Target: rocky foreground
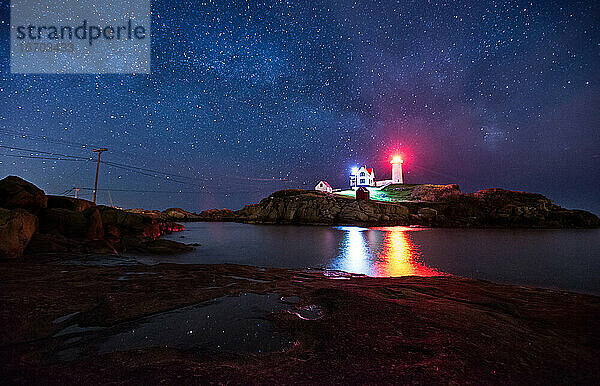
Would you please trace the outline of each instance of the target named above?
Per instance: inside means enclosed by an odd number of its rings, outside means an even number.
[[[156,217],[126,211],[101,205],[96,206],[93,202],[69,197],[48,195],[36,186],[16,176],[10,176],[0,180],[0,258],[12,258],[29,255],[55,253],[95,253],[114,254],[126,252],[151,253],[161,254],[188,251],[194,247],[177,242],[158,239],[163,234],[183,230],[183,226],[166,217]]]
[[[357,200],[351,197],[308,190],[289,190],[277,192],[255,204],[246,206],[240,210],[216,209],[201,212],[198,217],[206,221],[231,221],[267,224],[364,225],[368,226],[395,225],[415,225],[435,227],[515,227],[538,228],[583,228],[600,226],[600,219],[594,214],[581,210],[569,210],[556,205],[549,199],[539,194],[512,191],[501,189],[488,189],[469,194],[460,193],[457,185],[424,185],[412,190],[412,201],[398,203],[369,200]]]
[[[234,384],[281,383],[323,384],[341,383],[512,384],[599,384],[600,378],[600,298],[594,296],[522,287],[451,277],[432,277],[370,278],[315,271],[299,271],[231,265],[173,265],[102,267],[33,262],[26,259],[0,261],[0,378],[2,383],[35,384],[184,384],[230,383]],[[151,338],[140,337],[146,347],[106,349],[106,340],[118,333],[126,341],[143,329],[149,317],[224,296],[241,297],[248,292],[297,298],[286,308],[255,320],[257,324],[272,323],[277,334],[285,334],[295,343],[275,351],[240,353],[220,351],[211,345],[179,348],[188,338],[203,331],[182,319],[184,333],[161,345],[153,346]],[[151,332],[168,334],[175,326],[166,325]],[[302,317],[301,309],[317,311],[308,317]]]

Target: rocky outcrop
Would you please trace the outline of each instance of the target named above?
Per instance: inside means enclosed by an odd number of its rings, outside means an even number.
[[[249,205],[238,211],[232,211],[223,209],[204,211],[199,216],[205,221],[230,221],[272,224],[322,224],[397,225],[415,225],[437,227],[524,227],[535,228],[596,227],[600,226],[600,220],[593,214],[585,211],[563,209],[542,195],[501,189],[488,189],[469,194],[460,194],[457,185],[433,185],[420,189],[411,185],[412,199],[416,194],[429,200],[408,201],[399,203],[364,200],[358,201],[350,197],[307,190],[287,190],[274,193],[257,204]]]
[[[188,212],[180,208],[170,208],[163,211],[155,210],[149,210],[138,208],[133,209],[125,209],[124,211],[131,213],[140,214],[145,216],[167,221],[191,222],[192,221],[202,221],[202,218],[198,215],[194,213]]]
[[[596,227],[600,226],[600,220],[594,214],[580,210],[569,210],[561,208],[543,195],[495,188],[478,191],[474,193],[453,195],[432,203],[411,203],[407,204],[412,213],[416,212],[419,217],[415,219],[419,225],[450,227],[522,227],[535,228]],[[421,213],[424,204],[438,212],[434,215]]]
[[[321,224],[325,225],[344,224],[402,225],[409,222],[409,210],[403,205],[392,203],[386,203],[367,200],[358,201],[348,197],[333,195],[315,191],[291,190],[277,192],[255,205],[248,205],[236,213],[236,217],[239,221],[254,223],[299,224]]]
[[[39,233],[59,234],[69,238],[94,240],[103,238],[103,224],[97,207],[91,207],[83,211],[77,211],[61,208],[48,208],[42,209],[38,215],[39,221]]]
[[[111,240],[114,246],[118,251],[125,252],[143,252],[147,251],[153,253],[148,248],[150,241],[154,241],[164,234],[184,230],[184,227],[179,224],[169,221],[165,221],[158,217],[153,217],[109,207],[103,206],[98,206],[97,208],[100,214],[103,226],[107,228],[107,239]],[[181,252],[181,248],[172,248],[172,253]],[[166,248],[162,248],[160,254],[166,254]]]
[[[162,213],[167,220],[174,221],[186,222],[191,221],[198,221],[200,220],[199,216],[194,213],[188,212],[180,208],[170,208],[163,211]]]
[[[20,257],[25,249],[36,230],[37,222],[36,216],[23,209],[6,209],[0,208],[0,257],[9,258]]]
[[[411,193],[413,200],[424,201],[439,201],[443,199],[461,194],[460,188],[457,184],[443,185],[439,185],[423,184],[421,185],[417,185],[413,188]]]
[[[11,176],[0,181],[0,257],[19,257],[24,253],[30,255],[48,253],[108,253],[127,252],[158,253],[162,254],[186,251],[192,247],[176,242],[154,243],[162,234],[183,230],[182,226],[159,216],[151,216],[129,212],[104,206],[96,206],[91,201],[59,196],[48,196],[34,185],[17,177]]]
[[[91,201],[71,197],[51,195],[47,195],[47,208],[61,208],[71,210],[71,211],[82,212],[87,209],[95,206],[95,204]]]
[[[237,212],[230,209],[224,209],[211,209],[203,211],[198,215],[201,221],[236,221],[236,214]]]
[[[0,181],[0,208],[13,209],[21,208],[35,214],[42,208],[47,207],[47,198],[43,190],[40,189],[34,185],[16,176],[8,176]]]
[[[111,242],[106,239],[88,240],[90,239],[78,239],[68,238],[60,234],[54,233],[55,234],[35,232],[25,251],[25,255],[50,254],[58,254],[62,253],[75,254],[118,254]]]

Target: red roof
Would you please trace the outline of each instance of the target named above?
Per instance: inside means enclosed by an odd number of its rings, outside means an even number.
[[[322,180],[318,183],[322,183],[327,187],[331,188],[331,186],[325,181]]]
[[[366,169],[369,174],[372,174],[373,172],[373,168],[370,168]]]

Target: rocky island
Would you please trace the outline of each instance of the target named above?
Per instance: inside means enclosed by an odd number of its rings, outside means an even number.
[[[357,200],[351,197],[308,190],[286,190],[276,192],[256,204],[248,205],[237,211],[224,209],[203,211],[197,216],[206,221],[231,221],[268,224],[358,225],[374,226],[387,225],[416,225],[432,227],[518,227],[539,228],[600,227],[600,219],[588,211],[564,209],[542,195],[501,189],[487,189],[468,194],[461,193],[457,185],[413,185],[406,187],[397,187],[391,189],[406,189],[403,202],[386,202],[375,200]]]

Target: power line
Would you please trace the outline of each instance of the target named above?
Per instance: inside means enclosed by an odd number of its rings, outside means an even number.
[[[227,193],[231,194],[236,193],[259,193],[262,191],[232,191],[222,190],[217,192],[213,191],[208,191],[204,190],[198,191],[159,191],[153,190],[131,189],[116,189],[102,188],[98,188],[98,191],[126,192],[143,193],[148,193],[171,194],[212,194]],[[86,187],[79,188],[77,189],[84,190],[89,190],[93,191],[95,189]]]
[[[25,134],[14,130],[0,129],[2,131],[17,136],[21,139],[36,141],[43,141],[45,142],[63,144],[69,146],[79,146],[83,148],[101,147],[99,145],[93,144],[87,144],[48,137],[30,134]],[[122,167],[133,168],[144,171],[187,179],[196,179],[211,180],[210,178],[194,177],[185,176],[172,173],[168,173],[150,169],[117,163],[113,161],[102,161],[100,162],[108,164],[111,162]],[[294,181],[287,178],[257,178],[227,175],[228,178],[233,178],[242,180],[257,181]],[[54,153],[36,150],[4,146],[0,146],[1,147],[18,150],[29,151],[38,153],[56,155],[68,157],[91,159],[91,157],[81,157]],[[128,154],[120,152],[117,154]],[[128,159],[133,157],[124,157]],[[113,151],[112,155],[116,155]]]
[[[167,177],[168,181],[200,187],[190,182],[197,180],[213,181],[213,178],[184,176],[179,174],[172,173],[136,166],[123,164],[112,161],[107,161],[101,160],[100,163],[120,169],[150,177],[156,178],[160,178],[157,174]],[[83,161],[92,161],[93,157],[85,157],[45,151],[34,149],[24,148],[12,146],[0,145],[0,148],[4,148],[12,150],[25,151],[33,153],[51,155],[56,157],[47,157],[28,155],[6,154],[0,154],[5,156],[19,158],[41,159],[48,160]],[[273,182],[283,182],[294,181],[287,178],[261,178],[234,176],[226,176],[232,178],[248,181]],[[188,181],[182,181],[179,179],[190,180]]]
[[[88,161],[86,160],[71,158],[59,158],[55,157],[35,156],[22,155],[12,154],[0,153],[1,156],[4,156],[18,158],[38,159],[47,160],[51,160],[72,161]]]
[[[111,161],[102,161],[100,162],[110,166],[114,166],[118,167],[134,169],[140,171],[144,171],[162,175],[180,178],[188,179],[192,180],[199,179],[203,179],[199,177],[193,177],[185,176],[177,174],[164,172],[156,170],[128,165],[118,163]]]
[[[21,132],[15,131],[13,130],[1,129],[3,132],[17,136],[22,139],[52,143],[57,144],[63,144],[69,146],[79,146],[83,148],[93,147],[96,145],[90,144],[85,144],[71,141],[67,141],[60,139],[52,138],[47,136],[43,136],[30,134],[25,134]]]
[[[83,160],[90,160],[93,158],[89,157],[83,157],[79,156],[69,155],[58,153],[44,151],[31,149],[16,147],[12,146],[0,145],[0,148],[4,148],[12,150],[27,151],[33,153],[45,154],[57,156],[66,157]]]

